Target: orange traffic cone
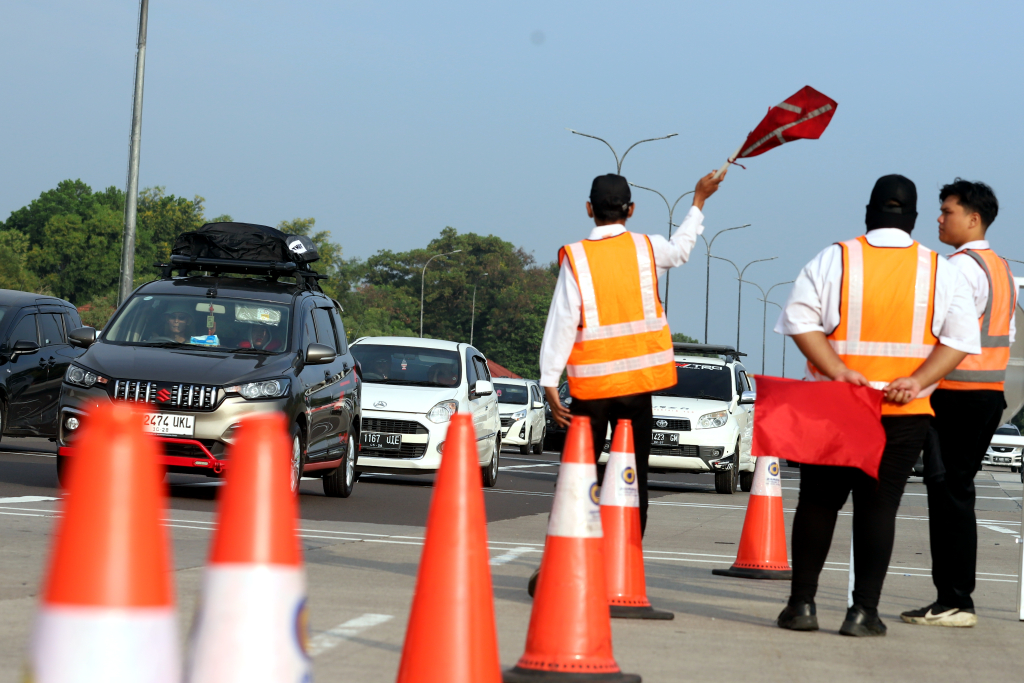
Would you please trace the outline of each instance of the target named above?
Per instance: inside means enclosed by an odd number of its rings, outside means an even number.
[[[792,579],[792,571],[788,562],[781,490],[780,468],[778,458],[760,455],[756,461],[753,485],[749,499],[736,560],[730,569],[713,569],[715,575],[757,579]]]
[[[284,417],[278,413],[262,413],[242,418],[235,443],[229,448],[225,486],[221,489],[217,525],[203,581],[203,590],[190,637],[185,680],[189,683],[248,683],[309,680],[312,665],[306,651],[308,636],[305,583],[300,546],[296,533],[298,502],[290,486],[290,446]]]
[[[531,616],[525,652],[515,667],[503,674],[504,683],[581,680],[580,674],[585,674],[584,680],[623,683],[640,683],[640,676],[622,673],[613,656],[596,471],[590,424],[588,417],[574,416],[567,433]]]
[[[645,578],[639,510],[639,495],[636,479],[636,469],[631,420],[619,420],[614,432],[600,496],[600,509],[604,540],[605,564],[611,617],[672,620],[675,615],[671,612],[653,609],[646,595]]]
[[[473,683],[498,683],[501,678],[487,540],[485,507],[472,416],[466,413],[458,413],[451,418],[427,522],[427,531],[398,676],[398,683],[430,680]]]
[[[101,681],[108,683],[175,683],[180,674],[169,543],[163,523],[164,495],[157,443],[143,431],[142,417],[125,403],[99,405],[88,415],[77,444],[77,454],[70,468],[63,514],[56,522],[54,548],[33,635],[26,680],[38,683],[71,683]]]

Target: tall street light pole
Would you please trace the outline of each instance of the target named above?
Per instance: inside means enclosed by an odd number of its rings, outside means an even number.
[[[123,303],[130,295],[132,290],[134,269],[136,233],[137,207],[144,77],[148,16],[148,0],[140,0],[140,5],[134,90],[126,196],[121,262],[118,292],[118,304]]]
[[[728,231],[741,229],[750,226],[750,223],[745,225],[733,227],[721,230],[713,236],[710,242],[703,235],[699,235],[705,244],[706,248],[707,263],[706,268],[706,297],[705,316],[704,343],[708,344],[708,327],[709,305],[710,277],[711,248],[715,240],[721,234]]]
[[[737,270],[737,278],[739,282],[737,316],[737,332],[736,351],[740,351],[740,324],[742,285],[744,281],[742,276],[747,268],[755,263],[774,260],[778,257],[773,257],[762,259],[757,259],[748,263],[741,269],[731,260],[716,256],[711,257],[728,262]]]
[[[684,193],[677,198],[674,203],[670,204],[666,197],[661,193],[648,187],[640,186],[634,183],[629,183],[631,186],[653,192],[662,198],[668,210],[668,237],[671,241],[672,234],[672,230],[674,226],[673,219],[674,210],[683,197],[694,193],[694,190]],[[671,268],[665,273],[665,292],[663,304],[666,317],[668,312],[669,284],[669,279]]]
[[[782,354],[782,377],[785,378],[785,355],[787,335],[783,335]],[[780,313],[783,309],[783,307],[775,302],[771,301],[766,302],[775,306],[780,309]]]
[[[423,337],[424,298],[425,284],[425,271],[430,262],[435,258],[444,257],[461,252],[461,249],[452,252],[437,254],[429,258],[423,267],[421,274],[421,300],[420,323],[420,331],[419,338]]]
[[[758,288],[762,295],[761,301],[763,302],[762,337],[762,363],[761,374],[764,374],[765,370],[766,331],[766,323],[767,297],[774,288],[786,284],[792,284],[793,280],[774,284],[766,291],[757,284],[751,281],[743,281]]]
[[[473,345],[474,330],[475,316],[475,300],[476,296],[477,284],[474,284],[472,304],[471,313],[471,332],[470,345]],[[485,277],[489,275],[488,273],[483,273],[481,277]]]
[[[636,146],[643,143],[648,142],[666,139],[677,136],[677,133],[670,134],[665,136],[654,138],[641,140],[632,144],[620,158],[612,146],[607,141],[602,138],[595,136],[579,132],[573,129],[565,128],[570,132],[577,135],[594,139],[606,144],[615,157],[617,168],[616,174],[621,175],[621,167],[627,154]]]

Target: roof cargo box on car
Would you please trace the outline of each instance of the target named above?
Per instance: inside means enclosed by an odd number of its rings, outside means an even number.
[[[316,247],[308,237],[288,235],[272,227],[248,223],[221,222],[205,224],[194,232],[183,233],[176,238],[171,254],[175,256],[184,256],[193,259],[215,259],[307,264],[319,259]]]

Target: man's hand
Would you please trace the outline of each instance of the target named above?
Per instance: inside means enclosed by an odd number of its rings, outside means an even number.
[[[552,416],[556,423],[565,428],[569,428],[571,417],[571,412],[562,404],[556,387],[544,387],[546,399],[550,408]]]
[[[904,404],[908,403],[916,398],[922,389],[920,382],[913,377],[902,377],[894,380],[887,385],[883,390],[885,393],[885,400],[891,402],[899,404]]]
[[[849,369],[844,369],[832,378],[833,381],[849,383],[858,386],[870,386],[870,382],[858,371]]]
[[[700,179],[697,184],[694,193],[693,205],[702,210],[706,200],[718,190],[720,184],[725,178],[727,171],[718,178],[714,178],[716,171],[713,171]]]

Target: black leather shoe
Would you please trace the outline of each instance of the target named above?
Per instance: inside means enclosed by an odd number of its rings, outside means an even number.
[[[886,636],[887,627],[880,619],[876,610],[871,610],[859,605],[854,605],[848,609],[845,620],[839,630],[840,634],[848,636],[860,637]]]
[[[777,625],[781,628],[797,631],[814,631],[819,630],[818,621],[816,615],[816,606],[811,602],[799,602],[794,605],[790,604],[780,613],[777,619]]]

